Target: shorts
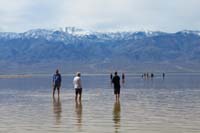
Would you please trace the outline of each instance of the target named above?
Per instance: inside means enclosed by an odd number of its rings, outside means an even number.
[[[55,84],[54,87],[55,90],[56,88],[59,89],[61,85],[59,84]]]
[[[76,88],[75,90],[75,94],[78,95],[78,94],[81,95],[82,93],[82,88]]]
[[[115,88],[114,90],[114,94],[120,94],[120,88]]]

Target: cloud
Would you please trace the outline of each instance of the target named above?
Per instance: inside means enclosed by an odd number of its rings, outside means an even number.
[[[15,2],[11,0],[6,0],[6,2],[0,2],[0,15],[1,17],[0,24],[3,29],[7,31],[24,31],[29,29],[38,28],[50,28],[70,26],[77,26],[83,28],[94,30],[104,31],[115,30],[142,30],[146,29],[151,30],[160,30],[170,32],[174,32],[180,30],[186,29],[199,30],[200,13],[200,0],[167,0],[169,1],[155,0],[152,1],[148,0],[33,0],[19,0]]]

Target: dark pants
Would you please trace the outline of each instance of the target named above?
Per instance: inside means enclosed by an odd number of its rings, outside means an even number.
[[[75,90],[75,94],[78,95],[78,94],[81,95],[82,93],[82,88],[76,88]]]
[[[120,94],[120,88],[114,88],[114,92],[115,96],[116,94]]]
[[[60,84],[55,84],[53,89],[55,90],[55,89],[59,90],[60,88]]]

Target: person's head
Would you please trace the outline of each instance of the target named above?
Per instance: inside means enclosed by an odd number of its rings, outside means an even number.
[[[60,73],[59,72],[58,68],[56,71],[56,74]]]
[[[76,76],[80,77],[82,75],[80,74],[82,73],[78,72],[77,71]]]
[[[117,75],[117,71],[113,74]]]

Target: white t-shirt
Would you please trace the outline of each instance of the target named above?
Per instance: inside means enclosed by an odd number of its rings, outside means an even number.
[[[76,77],[75,76],[73,82],[75,90],[77,88],[82,88],[81,82],[81,78],[77,76]]]

